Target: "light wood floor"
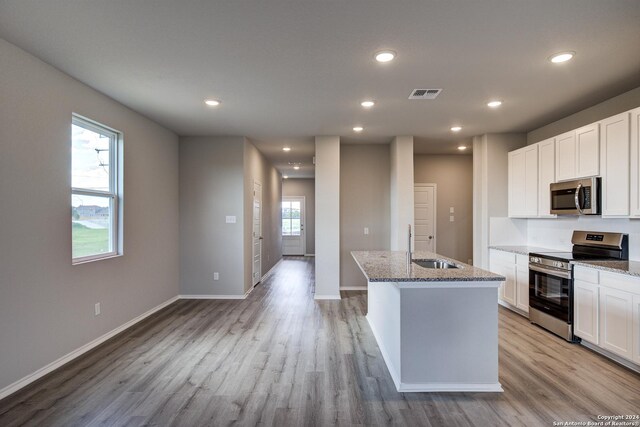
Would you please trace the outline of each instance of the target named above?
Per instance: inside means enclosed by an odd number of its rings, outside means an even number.
[[[501,308],[499,317],[500,339],[500,379],[505,393],[397,393],[366,320],[366,292],[343,292],[343,300],[314,302],[311,291],[314,276],[312,260],[303,258],[286,258],[271,276],[254,290],[246,300],[180,300],[61,369],[0,402],[0,426],[159,425],[194,426],[223,425],[336,425],[479,426],[551,426],[554,421],[593,421],[597,415],[640,414],[640,376],[580,346],[569,344],[534,326],[521,317]]]

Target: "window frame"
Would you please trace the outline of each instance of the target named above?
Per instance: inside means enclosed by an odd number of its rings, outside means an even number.
[[[302,217],[295,218],[291,215],[292,209],[291,203],[298,201],[299,203],[303,203],[296,200],[289,200],[285,197],[282,198],[281,205],[280,217],[281,223],[281,237],[302,237],[302,229],[300,229],[298,234],[293,234],[293,219],[298,219],[302,225]],[[291,231],[290,234],[284,234],[284,228],[283,224],[285,219],[289,220],[290,228]],[[289,203],[290,215],[288,218],[283,218],[283,211],[285,207],[285,203]],[[300,213],[302,212],[302,204],[299,209]]]
[[[109,203],[111,230],[110,236],[111,242],[111,251],[97,254],[78,257],[73,257],[73,236],[71,243],[71,256],[73,265],[122,256],[122,169],[122,153],[123,133],[110,127],[75,113],[72,113],[72,119],[71,124],[109,137],[109,183],[110,191],[96,190],[73,187],[73,181],[71,185],[71,198],[76,195],[109,198]],[[71,163],[73,166],[73,154],[71,154]],[[74,140],[71,134],[70,143]]]

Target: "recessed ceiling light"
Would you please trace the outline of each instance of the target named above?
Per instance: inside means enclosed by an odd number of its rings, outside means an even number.
[[[454,132],[459,132],[462,128],[461,126],[454,126],[449,129]]]
[[[396,56],[396,52],[389,50],[384,50],[376,53],[375,56],[376,61],[383,63],[389,62],[393,60]]]
[[[295,170],[299,170],[300,168],[300,166],[297,166],[297,165],[292,168]]]
[[[366,100],[362,102],[361,101],[361,106],[365,108],[370,108],[374,106],[375,104],[375,102],[371,100]]]
[[[212,99],[207,99],[206,101],[205,99],[205,104],[209,106],[216,107],[214,106],[218,106],[222,103],[218,100]]]
[[[291,148],[287,146],[285,147],[283,147],[282,150],[286,152],[291,151]]]
[[[284,175],[283,177],[284,179],[288,179],[288,175]]]
[[[502,105],[502,101],[498,100],[494,100],[489,102],[488,101],[487,106],[488,106],[492,108],[496,108]]]
[[[362,132],[364,128],[360,126],[355,126],[357,127],[353,127],[353,131],[358,132]]]
[[[467,147],[462,145],[460,146],[458,146],[458,150],[461,150],[462,151],[467,149]]]
[[[563,52],[557,53],[549,57],[549,61],[553,63],[562,63],[570,60],[575,56],[575,52],[571,51],[566,51],[568,52]]]

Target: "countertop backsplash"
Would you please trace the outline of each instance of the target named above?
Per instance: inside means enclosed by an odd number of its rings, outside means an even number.
[[[572,247],[571,238],[574,230],[617,232],[629,234],[629,260],[640,261],[640,219],[608,218],[603,219],[599,216],[564,216],[559,218],[547,219],[529,219],[491,218],[490,225],[490,245],[525,245],[570,251]]]

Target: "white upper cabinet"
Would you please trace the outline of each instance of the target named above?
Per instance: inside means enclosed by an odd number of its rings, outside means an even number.
[[[576,144],[575,131],[571,131],[560,135],[556,138],[555,172],[556,180],[559,181],[567,180],[575,178],[576,174],[576,167],[577,149]]]
[[[630,169],[631,173],[630,188],[630,216],[635,217],[640,217],[640,108],[636,108],[630,112],[631,131],[630,156]]]
[[[538,143],[538,216],[552,218],[557,216],[550,213],[550,184],[555,182],[555,168],[556,142],[555,138],[551,138]]]
[[[599,175],[600,171],[599,152],[599,124],[595,123],[563,134],[556,137],[556,157],[555,161],[556,169],[556,181],[563,181],[580,178]]]
[[[601,134],[600,161],[602,177],[602,216],[616,216],[625,217],[629,215],[630,164],[629,160],[630,148],[630,132],[629,113],[625,112],[601,121]]]
[[[600,175],[599,146],[599,124],[596,123],[577,129],[576,132],[577,161],[576,168],[576,174],[575,178],[579,178]]]
[[[510,152],[508,157],[509,217],[536,217],[538,214],[538,144],[529,146]]]

